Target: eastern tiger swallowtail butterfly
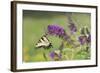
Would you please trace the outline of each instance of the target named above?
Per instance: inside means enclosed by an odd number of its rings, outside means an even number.
[[[48,39],[46,35],[42,36],[40,40],[36,43],[36,48],[48,48],[53,47],[49,40]]]

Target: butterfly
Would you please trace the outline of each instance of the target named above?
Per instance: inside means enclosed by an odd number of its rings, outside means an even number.
[[[38,39],[40,40],[36,43],[36,48],[45,48],[45,49],[53,47],[51,43],[47,37],[48,36],[44,35],[40,38],[42,39]]]

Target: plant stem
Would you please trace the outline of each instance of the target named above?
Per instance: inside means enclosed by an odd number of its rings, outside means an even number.
[[[46,52],[45,54],[45,50],[44,48],[43,55],[44,58],[47,62]]]

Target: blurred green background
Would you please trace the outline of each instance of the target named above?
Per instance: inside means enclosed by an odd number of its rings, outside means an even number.
[[[73,22],[76,24],[78,31],[76,35],[76,37],[79,36],[79,32],[80,28],[84,27],[82,26],[87,26],[89,29],[90,31],[91,27],[91,22],[90,24],[91,20],[90,22],[91,15],[88,13],[80,13],[64,12],[57,12],[39,11],[23,10],[23,37],[22,35],[23,39],[22,41],[23,47],[23,61],[26,62],[32,62],[45,61],[45,60],[42,54],[43,54],[44,49],[43,48],[37,49],[36,50],[35,45],[42,36],[43,36],[47,29],[47,26],[51,24],[56,24],[64,28],[69,35],[70,32],[68,26],[69,25],[68,21],[68,17],[66,16],[71,15]],[[49,52],[53,50],[53,49],[57,49],[59,46],[62,40],[57,37],[53,36],[50,36],[49,39],[53,44],[53,48],[51,48],[47,50],[44,51],[47,53],[48,61],[50,61]],[[75,57],[71,59],[73,60],[77,59],[81,60],[79,59],[85,59],[85,55],[86,56],[90,55],[90,53],[87,54],[87,52],[84,56],[84,51],[82,54],[82,52],[78,54],[74,56]],[[67,51],[65,52],[67,52],[66,56],[68,57],[70,57],[64,60],[70,60],[70,58],[71,54],[72,56],[72,51],[74,50],[70,50],[67,46]],[[77,51],[76,49],[73,51]],[[74,38],[76,39],[75,36]]]

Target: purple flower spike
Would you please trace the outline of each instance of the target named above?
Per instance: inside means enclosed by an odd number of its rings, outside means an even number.
[[[70,42],[70,37],[61,26],[57,25],[48,25],[47,31],[48,29],[47,34],[52,36],[56,36],[68,42]]]
[[[51,35],[61,36],[61,35],[65,34],[65,32],[63,28],[57,25],[48,25],[48,33]]]
[[[56,51],[52,51],[50,54],[51,59],[56,60],[60,60],[62,56],[60,52],[60,50],[54,50]]]
[[[77,29],[74,23],[70,23],[69,27],[72,34],[76,32],[77,30]]]

